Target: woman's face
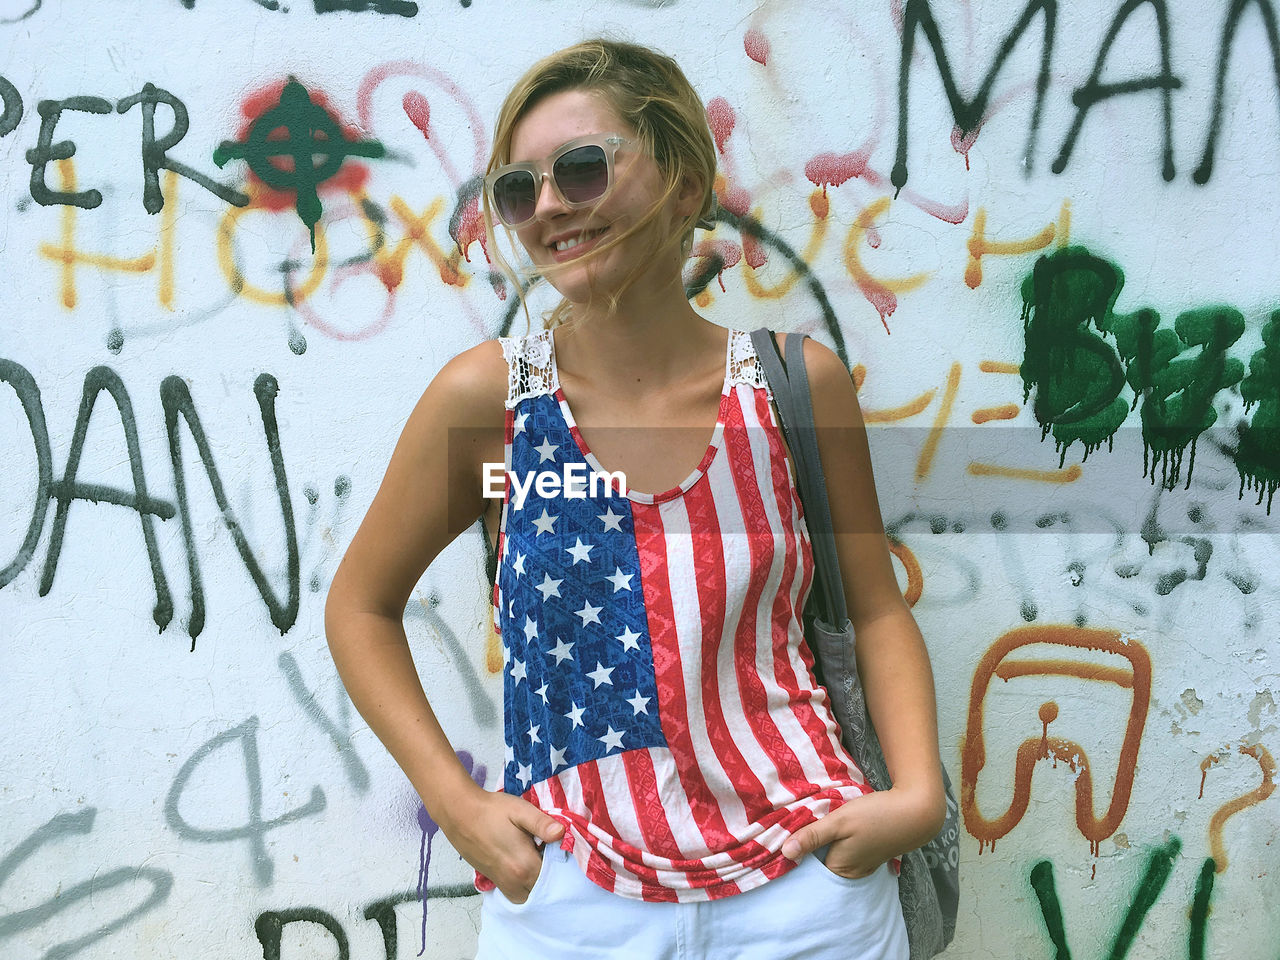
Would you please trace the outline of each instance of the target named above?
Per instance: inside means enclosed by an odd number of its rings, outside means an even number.
[[[633,142],[618,149],[614,159],[614,175],[611,187],[599,203],[573,209],[565,205],[547,179],[540,183],[534,218],[515,230],[518,238],[537,268],[555,267],[548,274],[549,281],[569,302],[580,303],[617,289],[640,259],[650,257],[655,246],[667,237],[674,227],[681,203],[677,197],[669,198],[659,216],[648,228],[575,268],[574,263],[603,243],[618,236],[641,220],[663,193],[662,177],[654,160],[640,149],[634,129],[619,117],[603,98],[586,90],[569,90],[547,96],[528,111],[515,126],[511,139],[510,162],[541,161],[569,141],[588,135],[616,133]],[[672,268],[678,278],[680,265],[678,250],[671,255]]]

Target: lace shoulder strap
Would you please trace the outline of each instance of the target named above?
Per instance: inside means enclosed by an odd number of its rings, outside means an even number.
[[[528,397],[554,393],[559,387],[554,355],[552,331],[548,329],[536,331],[521,337],[500,337],[499,339],[508,368],[508,394],[505,404],[507,409],[513,409],[519,401]]]
[[[731,330],[726,362],[726,385],[743,384],[756,388],[764,388],[771,400],[773,399],[762,365],[759,361],[749,332],[740,330]]]

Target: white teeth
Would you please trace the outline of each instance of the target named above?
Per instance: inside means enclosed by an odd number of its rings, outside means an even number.
[[[558,252],[570,249],[585,241],[593,238],[601,232],[601,230],[596,230],[575,238],[558,241],[555,245],[555,250]]]

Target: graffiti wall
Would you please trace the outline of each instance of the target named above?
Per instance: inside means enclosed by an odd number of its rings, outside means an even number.
[[[858,383],[900,582],[931,647],[943,754],[960,799],[963,902],[950,958],[1280,957],[1280,800],[1275,799],[1280,564],[1280,277],[1275,270],[1280,177],[1280,10],[1273,0],[883,0],[827,3],[604,0],[580,6],[504,0],[151,0],[129,4],[0,0],[0,258],[0,730],[0,953],[9,958],[461,958],[473,955],[479,908],[470,873],[346,699],[322,637],[324,594],[419,393],[454,353],[527,323],[484,242],[476,201],[494,117],[507,85],[539,55],[598,32],[656,45],[677,57],[704,98],[721,160],[717,226],[700,235],[685,277],[695,305],[723,326],[807,331],[837,349]],[[501,783],[501,658],[492,634],[480,527],[461,536],[427,571],[404,615],[423,683],[464,761],[486,787]]]

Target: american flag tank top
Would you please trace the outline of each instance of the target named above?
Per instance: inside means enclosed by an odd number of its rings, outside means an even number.
[[[504,647],[504,791],[522,797],[565,825],[562,843],[593,882],[622,896],[653,901],[703,901],[747,891],[794,867],[779,851],[789,835],[871,788],[841,745],[825,689],[816,683],[800,617],[813,575],[812,551],[762,371],[747,332],[730,330],[717,425],[701,462],[678,487],[654,495],[586,482],[591,473],[605,471],[585,445],[559,383],[552,330],[500,340],[510,373],[505,424],[506,485],[493,596],[494,623]],[[544,496],[531,484],[518,508],[513,474],[522,486],[545,470],[574,480],[570,492]],[[490,890],[493,883],[477,873],[477,887]]]

